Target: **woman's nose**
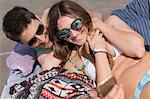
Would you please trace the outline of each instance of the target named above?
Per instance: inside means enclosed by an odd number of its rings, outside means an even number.
[[[77,37],[79,34],[79,32],[71,29],[70,30],[71,34],[70,32],[70,37],[73,38]]]

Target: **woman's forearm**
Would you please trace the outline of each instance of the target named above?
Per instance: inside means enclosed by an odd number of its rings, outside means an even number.
[[[111,71],[109,63],[107,58],[107,54],[102,52],[98,53],[96,53],[95,56],[96,67],[97,81],[96,83],[98,84],[102,82],[100,81],[102,81],[110,75],[111,75]]]

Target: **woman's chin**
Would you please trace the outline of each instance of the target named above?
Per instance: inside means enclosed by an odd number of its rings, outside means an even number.
[[[84,45],[86,42],[87,41],[82,41],[75,44],[80,46]]]

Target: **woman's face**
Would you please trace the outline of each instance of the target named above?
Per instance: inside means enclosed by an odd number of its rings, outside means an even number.
[[[85,26],[83,26],[82,20],[78,18],[77,19],[69,17],[70,16],[63,16],[59,18],[57,22],[57,26],[59,30],[60,31],[56,34],[56,37],[58,33],[58,36],[63,38],[65,40],[72,43],[77,45],[81,45],[85,44],[87,37],[87,32],[88,34],[87,29]]]

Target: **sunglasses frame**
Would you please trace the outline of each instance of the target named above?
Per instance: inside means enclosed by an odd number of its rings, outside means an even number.
[[[80,31],[82,29],[83,25],[82,19],[80,18],[78,18],[74,20],[71,24],[71,28],[67,29],[67,28],[62,29],[56,33],[56,37],[60,40],[65,40],[69,38],[70,36],[70,29],[77,31]],[[76,21],[80,21],[80,23],[74,27],[73,25]],[[79,29],[77,26],[79,25],[81,25]],[[65,31],[67,32],[64,32]]]
[[[39,24],[39,25],[35,34],[36,35],[42,35],[44,32],[44,25],[43,24]],[[37,38],[35,36],[31,39],[30,40],[28,43],[29,46],[33,46],[37,41]],[[42,32],[41,33],[41,31],[42,31]]]

